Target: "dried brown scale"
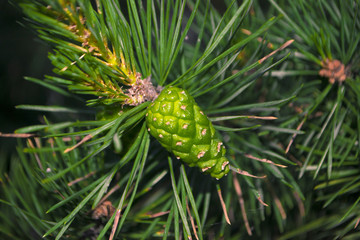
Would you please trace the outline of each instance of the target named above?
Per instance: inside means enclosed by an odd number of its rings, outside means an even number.
[[[157,90],[153,85],[151,81],[150,77],[143,79],[141,79],[141,74],[138,73],[136,82],[128,89],[126,93],[129,97],[129,98],[125,100],[125,104],[127,104],[131,106],[135,106],[147,101],[152,101],[157,98],[158,94]]]
[[[94,210],[91,217],[96,220],[101,218],[105,218],[109,219],[114,213],[115,212],[115,208],[114,207],[110,201],[104,201],[104,202],[97,206]]]

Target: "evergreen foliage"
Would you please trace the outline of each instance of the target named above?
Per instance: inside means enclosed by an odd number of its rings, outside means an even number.
[[[29,77],[25,78],[72,99],[80,107],[19,105],[18,109],[44,112],[43,123],[18,129],[11,135],[19,138],[17,154],[11,157],[9,170],[4,162],[0,166],[1,187],[0,192],[0,239],[147,239],[322,239],[355,239],[359,238],[360,204],[360,170],[359,166],[360,118],[360,51],[360,4],[358,0],[235,1],[225,0],[220,7],[208,0],[139,1],[95,0],[15,0],[16,4],[26,17],[26,26],[36,31],[37,36],[52,47],[49,58],[54,67],[54,74],[41,80]],[[187,90],[211,121],[219,138],[227,148],[226,155],[232,168],[228,175],[217,180],[179,161],[149,135],[145,115],[149,106],[163,88],[172,85]],[[61,115],[67,121],[60,121],[49,112]]]

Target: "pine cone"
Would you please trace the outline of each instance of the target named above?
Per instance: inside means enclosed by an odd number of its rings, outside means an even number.
[[[150,134],[158,140],[161,144],[165,148],[191,167],[195,166],[199,167],[202,171],[211,174],[212,177],[219,179],[229,172],[229,162],[225,155],[226,152],[224,144],[215,136],[215,130],[212,124],[204,113],[202,112],[192,96],[185,90],[175,87],[167,87],[162,91],[158,97],[147,110],[146,119],[147,124]]]

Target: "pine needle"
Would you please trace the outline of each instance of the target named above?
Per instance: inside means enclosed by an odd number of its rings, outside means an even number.
[[[82,140],[73,146],[64,150],[64,153],[67,153],[73,150],[78,147],[82,144],[89,140],[93,137],[90,133],[89,135],[85,136]]]
[[[147,215],[147,217],[152,218],[156,218],[164,215],[169,214],[170,211],[164,211],[160,212],[152,214]]]
[[[359,226],[360,221],[360,217],[359,217],[356,222],[354,226],[354,230],[355,229]]]
[[[34,155],[38,164],[39,167],[42,171],[43,169],[43,167],[40,159],[38,154],[36,153],[34,153]],[[28,145],[29,143],[30,148],[34,149],[36,148],[31,140],[32,139],[27,139]]]
[[[253,33],[250,31],[250,30],[242,28],[241,31],[243,33],[249,36]],[[270,42],[268,42],[267,46],[269,49],[273,49],[274,47],[272,43]],[[261,37],[258,37],[257,40],[257,41],[261,43],[265,40]]]
[[[258,194],[257,199],[260,203],[261,204],[264,206],[268,207],[269,205],[265,203],[262,199],[260,194]]]
[[[293,194],[297,203],[299,210],[300,216],[303,217],[304,217],[306,213],[305,212],[305,207],[303,201],[302,202],[301,198],[297,192],[293,192]]]
[[[232,171],[237,173],[241,175],[248,176],[254,178],[266,178],[266,175],[261,176],[257,176],[253,175],[246,171],[242,170],[238,168],[233,168],[235,167],[230,166],[230,170],[232,170]]]
[[[235,191],[238,197],[239,202],[242,214],[242,215],[247,232],[250,237],[252,234],[252,233],[247,216],[245,208],[244,200],[240,184],[237,179],[235,174],[233,171],[233,180]]]
[[[36,135],[37,134],[21,133],[4,133],[0,132],[0,137],[4,137],[17,138],[26,138],[35,137]]]
[[[82,177],[80,177],[68,183],[67,185],[70,187],[75,184],[84,180],[85,180],[90,177],[96,173],[96,171],[93,171],[89,173]]]
[[[294,42],[293,38],[292,40],[289,40],[286,42],[281,46],[277,49],[273,51],[269,54],[264,57],[258,61],[261,64],[270,57],[277,53],[277,52],[282,50],[290,45]]]
[[[217,191],[218,195],[223,211],[226,222],[230,225],[231,225],[230,219],[229,219],[225,203],[222,196],[221,189],[219,184],[215,185],[217,186]]]
[[[272,196],[279,211],[282,219],[285,220],[287,217],[285,210],[279,198],[276,194],[271,184],[267,179],[266,181],[265,181],[270,191]]]
[[[287,168],[287,166],[275,163],[273,161],[263,158],[258,158],[254,156],[253,156],[250,154],[244,154],[244,156],[250,159],[251,159],[262,162],[277,166],[283,168]]]
[[[288,145],[285,151],[285,155],[286,154],[289,152],[290,148],[298,133],[294,133],[291,138],[291,140],[290,140]],[[296,130],[299,131],[300,131],[300,130],[305,122],[306,120],[306,116],[297,127]]]
[[[110,240],[112,240],[113,239],[117,228],[121,213],[121,210],[120,209],[116,211],[115,219],[112,227],[111,233],[109,239]]]
[[[195,237],[197,240],[199,239],[197,233],[195,224],[194,219],[192,216],[188,203],[187,198],[186,201],[186,207],[188,214],[190,218],[190,220],[193,230]]]

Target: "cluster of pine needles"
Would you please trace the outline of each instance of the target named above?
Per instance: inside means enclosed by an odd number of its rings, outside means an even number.
[[[24,16],[23,24],[52,49],[48,55],[55,72],[40,79],[25,77],[29,81],[41,85],[73,102],[73,106],[53,105],[18,105],[18,111],[29,110],[40,112],[41,120],[38,125],[25,126],[10,133],[0,133],[0,137],[18,139],[17,152],[10,157],[2,150],[0,169],[0,239],[295,239],[360,239],[360,110],[360,0],[299,0],[293,1],[225,0],[218,4],[209,0],[134,1],[100,0],[13,0],[14,5]],[[207,115],[227,149],[227,155],[233,171],[218,181],[194,168],[188,167],[168,152],[149,134],[144,119],[147,108],[165,86],[176,86],[187,90]]]

